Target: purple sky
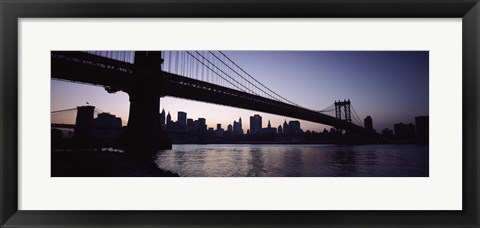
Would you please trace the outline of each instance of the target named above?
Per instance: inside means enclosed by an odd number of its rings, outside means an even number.
[[[414,116],[429,115],[429,51],[225,51],[223,52],[256,79],[280,95],[304,107],[316,110],[320,110],[329,106],[336,100],[350,99],[354,108],[362,120],[368,115],[372,116],[374,128],[379,132],[385,128],[393,129],[393,124],[401,122],[407,123],[414,122]],[[108,94],[102,87],[52,80],[52,91],[51,107],[52,111],[66,109],[84,105],[88,102],[103,111],[111,113],[121,117],[123,122],[127,123],[129,106],[128,95],[123,92]],[[249,127],[249,117],[255,114],[260,114],[263,119],[263,127],[270,120],[273,128],[285,122],[294,119],[275,115],[187,100],[168,97],[160,98],[160,110],[170,111],[173,120],[177,120],[177,111],[187,111],[187,118],[196,119],[200,117],[206,118],[208,127],[215,127],[218,122],[226,129],[229,124],[241,117],[243,121],[243,128],[245,132]],[[56,123],[74,123],[75,112],[59,114],[52,114],[52,121]],[[303,130],[321,131],[329,126],[304,121],[300,121]]]

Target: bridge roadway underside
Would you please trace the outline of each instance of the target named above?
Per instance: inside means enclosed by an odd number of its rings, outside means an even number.
[[[333,117],[314,111],[259,96],[236,90],[166,72],[161,73],[163,74],[149,79],[149,86],[158,86],[158,96],[170,96],[204,102],[252,110],[294,118],[332,126],[338,129],[350,130],[359,133],[368,133],[363,127],[337,119]],[[118,61],[85,53],[73,52],[52,52],[51,63],[51,68],[52,78],[102,86],[108,90],[129,92],[127,88],[134,81],[133,72],[133,64]]]

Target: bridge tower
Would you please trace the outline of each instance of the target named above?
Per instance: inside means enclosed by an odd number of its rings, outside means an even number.
[[[337,119],[343,120],[350,123],[352,122],[351,113],[351,103],[349,99],[348,100],[340,101],[335,101],[334,106],[335,104],[335,114]]]
[[[127,145],[129,149],[143,150],[135,152],[140,154],[149,152],[153,149],[171,149],[171,143],[168,137],[162,130],[159,124],[159,114],[160,98],[161,94],[158,90],[158,79],[162,74],[161,65],[163,62],[161,55],[161,51],[136,51],[135,54],[133,78],[130,84],[126,87],[125,91],[129,94],[130,105],[127,129]]]

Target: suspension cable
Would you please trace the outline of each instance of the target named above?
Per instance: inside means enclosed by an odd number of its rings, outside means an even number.
[[[227,56],[221,51],[218,52],[221,54],[244,73],[251,78],[256,82],[274,94],[283,99],[289,103],[294,104],[295,106],[302,107],[298,105],[279,95],[264,85],[249,74],[239,66]]]
[[[73,111],[78,109],[76,108],[69,108],[71,109],[67,109],[61,110],[51,111],[51,114],[62,112]]]

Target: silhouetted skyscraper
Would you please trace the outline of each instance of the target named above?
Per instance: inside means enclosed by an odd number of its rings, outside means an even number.
[[[199,142],[204,142],[206,137],[207,133],[206,119],[204,118],[198,118],[197,123],[197,129]]]
[[[224,131],[223,127],[222,129],[220,122],[219,124],[218,122],[217,127],[215,131],[216,136],[221,138],[222,136],[223,138]]]
[[[160,121],[160,126],[163,130],[165,127],[165,118],[166,118],[165,114],[165,110],[163,108],[162,111],[160,114],[159,123]]]
[[[283,134],[285,135],[289,135],[290,134],[289,131],[289,127],[287,121],[286,123],[286,119],[283,124]]]
[[[288,123],[290,133],[293,135],[298,135],[302,133],[303,131],[301,130],[300,123],[299,121],[289,121],[289,125]]]
[[[186,130],[187,122],[187,113],[180,111],[179,110],[177,118],[178,130]]]
[[[373,131],[373,122],[371,117],[369,116],[367,116],[364,120],[364,125],[365,129],[369,131]]]
[[[170,112],[168,112],[166,119],[166,129],[169,130],[173,130],[173,121],[172,123]]]
[[[94,111],[95,107],[93,106],[78,106],[77,108],[76,123],[75,122],[74,137],[77,139],[89,139],[92,135],[92,131],[94,116]]]
[[[279,125],[278,128],[278,134],[280,135],[284,134],[283,133],[282,125]]]
[[[242,121],[241,117],[240,117],[238,122],[234,121],[233,125],[233,129],[234,135],[243,135],[242,122]]]
[[[415,117],[416,132],[417,136],[417,140],[422,143],[428,143],[429,141],[429,116],[417,116],[419,117]]]
[[[259,132],[262,128],[262,117],[260,115],[256,114],[255,115],[250,117],[250,134],[255,134]]]
[[[267,128],[264,128],[260,130],[260,134],[264,134],[275,135],[277,133],[277,129],[276,128],[272,128],[271,125],[270,121],[269,119],[267,126]]]
[[[201,130],[206,130],[207,128],[206,123],[206,119],[204,118],[198,118],[198,128]]]
[[[189,130],[193,129],[193,121],[194,123],[193,119],[189,118],[187,120],[187,129]]]

